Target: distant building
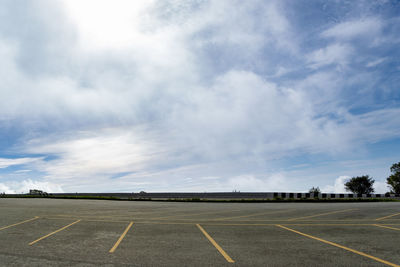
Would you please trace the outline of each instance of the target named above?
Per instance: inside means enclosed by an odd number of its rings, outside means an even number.
[[[34,189],[30,189],[29,194],[32,195],[42,195],[46,193],[41,190]]]

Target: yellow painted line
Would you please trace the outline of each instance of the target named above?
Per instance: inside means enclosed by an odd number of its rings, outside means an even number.
[[[300,220],[303,222],[371,222],[371,224],[375,223],[375,219],[349,219],[337,220],[329,219],[331,220],[325,219],[320,220]],[[112,216],[113,218],[117,218],[117,220],[108,220],[105,218],[88,217],[88,218],[83,217],[83,220],[87,221],[91,221],[118,222],[129,223],[132,218],[125,218],[117,216]],[[273,225],[281,222],[286,225],[287,219],[251,219],[247,220],[233,220],[236,222],[274,222]],[[183,219],[177,218],[173,221],[188,221],[187,224],[194,224],[198,222],[213,222],[217,219]],[[40,218],[65,220],[65,218],[57,217],[52,217],[56,215],[48,215],[42,216]],[[151,218],[135,218],[135,223],[139,223],[140,220],[143,221],[151,220]],[[77,216],[68,216],[69,219],[78,219],[82,217]],[[390,219],[390,221],[399,221],[400,219]],[[181,223],[184,224],[186,223]]]
[[[141,214],[142,218],[139,219],[152,219],[154,218],[153,217],[142,217],[147,215],[156,216],[158,217],[154,217],[155,218],[158,218],[159,216],[164,217],[161,215],[167,214],[165,213],[170,214],[174,212],[178,212],[175,210],[169,210],[165,211],[161,211],[149,212]],[[167,215],[170,216],[172,215]]]
[[[276,223],[260,224],[246,224],[228,223],[202,223],[202,225],[221,226],[274,226],[278,225]],[[289,224],[285,223],[285,225],[294,226],[372,226],[375,224]],[[396,224],[399,225],[400,225],[400,224]]]
[[[298,221],[311,222],[370,222],[372,223],[376,221],[373,219],[363,219],[357,220],[359,219],[351,220],[344,219],[342,220],[315,220],[312,219],[308,220],[300,220]],[[283,224],[292,219],[250,219],[246,220],[244,219],[242,220],[233,220],[236,222],[275,222],[275,224],[279,222],[286,222]],[[203,220],[206,221],[211,221],[210,219],[208,220]]]
[[[49,216],[60,217],[65,218],[65,217],[69,218],[73,217],[86,218],[91,218],[95,219],[110,218],[121,217],[122,215],[113,215],[108,216],[104,215],[100,216],[86,215],[79,215],[71,214],[67,214],[65,215],[47,215]]]
[[[377,221],[384,220],[388,218],[394,217],[395,216],[400,215],[400,213],[397,213],[383,217],[375,219]]]
[[[276,225],[276,223],[264,224],[246,224],[230,223],[202,223],[203,225],[216,226],[272,226]]]
[[[202,223],[203,225],[222,226],[274,226],[278,225],[276,223],[256,224],[247,224],[229,223]],[[285,223],[285,225],[296,226],[370,226],[374,224],[289,224]]]
[[[274,226],[277,224],[275,223],[221,223],[205,222],[200,224],[203,224],[201,225],[218,226]],[[340,223],[332,224],[298,224],[300,223],[294,224],[289,224],[285,223],[285,225],[296,226],[371,226],[374,224],[338,224]],[[189,225],[198,224],[192,222],[188,223],[174,222],[145,222],[135,221],[135,224],[141,224],[150,225],[154,224],[159,225]],[[390,224],[393,225],[400,225],[400,224]]]
[[[388,229],[400,231],[400,228],[396,228],[383,225],[373,224],[374,226],[378,227],[387,228]]]
[[[373,223],[375,221],[370,219],[368,220],[300,220],[298,221],[306,222],[369,222]],[[258,222],[275,222],[275,224],[281,222],[286,222],[284,223],[285,225],[287,221],[290,221],[287,219],[277,219],[263,220],[253,219],[251,220],[235,220],[235,222]],[[296,221],[298,220],[289,220],[291,221]]]
[[[57,230],[42,237],[28,244],[31,245],[32,245],[38,242],[39,241],[44,239],[48,237],[65,229],[81,221],[82,220],[78,220],[74,222]]]
[[[287,227],[280,225],[275,225],[279,227],[298,234],[324,243],[349,251],[362,256],[366,257],[393,267],[400,267],[400,265],[395,264],[379,258],[373,256],[347,247],[340,245],[336,243],[325,240],[314,236],[303,233]]]
[[[292,223],[282,222],[282,224],[289,226],[370,226],[373,224],[364,224],[358,223],[354,224],[350,223],[313,223]],[[279,223],[275,223],[274,225],[280,225]]]
[[[171,213],[171,211],[164,211],[162,212],[158,211],[155,211],[151,212],[136,212],[128,215],[117,215],[119,214],[111,215],[101,215],[99,216],[87,214],[83,215],[84,214],[49,214],[46,216],[66,217],[70,218],[71,217],[87,218],[100,219],[106,218],[127,217],[131,218],[134,216],[138,216],[155,215],[153,214],[160,215],[166,213]],[[152,218],[143,217],[141,218],[138,219],[150,219]]]
[[[0,228],[0,231],[8,228],[22,224],[35,220],[39,218],[40,217],[36,216],[35,217],[21,222],[6,226]]]
[[[209,234],[198,224],[195,225],[200,229],[200,230],[206,237],[214,246],[222,255],[229,263],[234,263],[234,262],[230,256],[223,250]]]
[[[330,223],[332,224],[326,223],[321,224],[319,223],[285,223],[285,225],[296,226],[371,226],[375,224],[371,223],[368,224],[364,223],[353,224],[347,223],[339,224],[341,223]],[[203,225],[222,226],[275,226],[277,222],[271,223],[224,223],[204,222]],[[135,221],[135,224],[145,224],[152,225],[150,224],[165,225],[193,225],[198,223],[192,222],[165,222],[143,221]],[[106,220],[86,219],[82,219],[82,221],[93,222],[98,222],[121,223],[128,223],[131,221],[124,220],[126,221],[116,220]],[[42,219],[55,220],[64,220],[66,219],[60,218],[45,217]],[[396,226],[400,224],[385,224],[388,225],[394,225]]]
[[[234,219],[238,218],[242,218],[258,216],[271,214],[282,213],[289,212],[293,210],[286,210],[282,211],[282,210],[280,211],[273,211],[258,213],[247,215],[237,216],[231,217],[227,217],[214,219],[210,219],[210,221],[221,221]]]
[[[168,225],[172,224],[183,225],[193,225],[196,223],[192,222],[163,222],[145,221],[135,221],[135,224],[153,224]],[[131,221],[127,220],[108,220],[90,219],[82,219],[82,221],[93,222],[100,222],[119,223],[128,223]],[[45,217],[45,219],[54,220],[64,220],[66,219],[47,217]]]
[[[205,222],[200,224],[203,224],[201,225],[223,226],[274,226],[277,224],[275,223],[221,223]],[[348,224],[346,223],[342,224],[338,223],[328,224],[311,224],[301,223],[291,224],[285,223],[285,225],[298,226],[370,226],[374,224]],[[196,223],[190,222],[184,223],[186,222],[151,222],[145,221],[141,222],[139,221],[135,221],[136,224],[145,224],[152,225],[150,224],[165,225],[189,225],[198,224]],[[400,224],[389,224],[392,225],[400,225]],[[100,221],[100,222],[104,222],[105,221]],[[94,220],[89,220],[92,221]],[[120,222],[122,221],[117,221]]]
[[[328,215],[332,214],[345,212],[354,210],[356,209],[345,209],[347,210],[342,210],[329,212],[317,214],[309,216],[300,217],[289,219],[287,220],[290,221],[299,220],[311,218],[321,216]]]
[[[133,216],[116,215],[104,216],[100,216],[82,215],[46,215],[49,217],[58,217],[62,219],[69,218],[74,218],[91,219],[101,219],[118,218],[127,218],[131,219],[132,217]]]
[[[81,219],[81,221],[96,222],[109,222],[122,223],[126,223],[131,222],[128,220],[122,220],[124,221],[119,220],[115,220],[99,219]],[[53,220],[65,220],[65,218],[49,217],[43,217],[44,219]],[[79,219],[77,218],[69,218],[72,219]]]
[[[276,224],[281,222],[285,224],[290,220],[286,219],[256,219],[230,220],[210,219],[194,219],[196,218],[189,219],[185,219],[175,218],[177,219],[173,219],[173,221],[184,221],[201,222],[222,221],[244,222],[272,222]],[[370,219],[350,220],[315,220],[309,219],[311,220],[294,220],[292,221],[307,222],[317,222],[315,223],[322,222],[364,222],[362,223],[370,222],[371,224],[376,223],[375,219]],[[390,221],[399,221],[400,219],[390,219]],[[147,220],[142,218],[137,218],[139,220],[143,220],[141,221]],[[163,221],[165,220],[160,220]]]
[[[114,252],[122,241],[129,230],[133,224],[133,222],[130,222],[128,226],[127,226],[125,230],[120,237],[113,247],[111,248],[109,252],[112,253]]]
[[[288,223],[285,222],[284,224],[286,225],[299,226],[303,225],[306,226],[314,226],[312,225],[321,226],[340,226],[342,225],[347,226],[345,225],[352,226],[368,226],[375,225],[372,223],[342,223],[344,224],[336,223],[314,223],[316,224],[308,223],[300,223],[296,224]],[[400,224],[389,224],[392,225],[400,225]]]
[[[377,222],[376,221],[375,219],[364,219],[366,220],[361,219],[360,220],[270,220],[273,221],[278,222],[283,222],[283,223],[284,224],[289,221],[307,222],[311,223],[314,222],[318,223],[319,222],[356,222],[365,223],[369,223],[373,224]],[[390,221],[395,221],[395,223],[399,223],[397,222],[400,220],[390,219]],[[387,224],[386,222],[385,220],[385,224]],[[284,223],[283,221],[285,221]]]
[[[230,211],[222,211],[224,212],[218,211],[210,212],[206,212],[191,214],[186,214],[174,215],[162,217],[154,218],[148,218],[154,220],[160,219],[161,220],[172,218],[172,219],[176,219],[176,217],[180,217],[195,216],[202,215],[217,214],[233,212],[241,211],[239,210],[232,210]],[[186,219],[189,220],[191,219]]]

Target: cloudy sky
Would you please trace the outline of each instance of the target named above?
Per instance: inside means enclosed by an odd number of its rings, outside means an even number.
[[[305,191],[314,185],[326,192],[343,192],[343,182],[349,177],[368,174],[376,180],[375,188],[378,193],[387,192],[385,181],[392,164],[400,161],[400,5],[398,1],[313,1],[161,0],[90,0],[72,1],[50,0],[2,0],[0,7],[0,192],[25,192],[31,188],[54,192],[222,191]]]

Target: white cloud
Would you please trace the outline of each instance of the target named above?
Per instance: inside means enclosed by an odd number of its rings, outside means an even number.
[[[33,140],[29,143],[29,147],[26,152],[38,154],[47,154],[56,156],[55,159],[48,161],[42,161],[34,166],[48,175],[45,176],[55,180],[62,180],[66,181],[72,178],[77,182],[84,177],[109,177],[115,174],[129,172],[136,172],[141,171],[152,161],[159,161],[163,151],[163,147],[153,143],[149,143],[150,140],[142,138],[142,133],[139,128],[112,128],[94,132],[86,132],[71,136],[65,137],[61,140],[57,138],[53,141],[39,139]]]
[[[301,52],[301,35],[294,30],[283,2],[279,1],[200,1],[195,3],[182,0],[160,1],[88,1],[63,1],[59,11],[56,4],[46,5],[52,1],[41,1],[34,5],[37,9],[27,9],[26,14],[34,13],[31,18],[22,12],[21,21],[7,38],[0,39],[0,121],[16,125],[26,133],[18,147],[19,152],[54,156],[50,161],[41,160],[17,164],[30,164],[29,169],[40,172],[50,181],[57,181],[68,189],[93,188],[104,191],[111,183],[122,190],[134,186],[150,186],[154,188],[181,188],[173,183],[184,178],[200,179],[204,177],[218,177],[212,188],[222,188],[231,182],[249,190],[257,185],[264,188],[286,188],[279,184],[249,173],[246,164],[300,154],[338,154],[353,151],[366,143],[399,137],[399,109],[385,109],[367,112],[362,115],[352,115],[342,93],[350,87],[340,69],[346,68],[352,76],[351,61],[357,48],[351,41],[353,37],[379,34],[384,22],[376,18],[341,23],[321,33],[324,38],[334,38],[334,43],[324,47],[319,46],[304,58]],[[224,170],[210,169],[210,164],[225,164]],[[12,161],[0,161],[0,166],[11,166]],[[266,80],[265,70],[276,75]],[[238,167],[235,174],[225,172]],[[192,182],[191,188],[203,188]],[[299,79],[289,78],[288,71]],[[368,66],[381,63],[373,60]],[[242,161],[248,162],[239,169]],[[169,180],[160,177],[168,174]],[[192,175],[202,170],[202,175]]]
[[[22,170],[18,170],[13,173],[25,173],[30,172],[33,170],[25,169],[20,169]]]
[[[388,59],[386,58],[378,58],[378,59],[368,62],[366,66],[367,67],[369,68],[374,67],[382,63]]]
[[[141,42],[138,39],[146,38],[145,33],[138,31],[147,17],[144,11],[153,4],[153,1],[135,1],[117,0],[113,1],[103,0],[87,0],[78,2],[74,1],[63,1],[62,3],[66,8],[66,12],[77,27],[80,39],[84,47],[89,50],[95,48],[104,48],[119,49],[131,46],[136,42]]]
[[[277,192],[281,191],[284,192],[288,191],[290,187],[286,178],[281,174],[278,173],[268,177],[256,177],[253,175],[243,175],[230,178],[227,182],[226,188],[243,192]]]
[[[19,165],[23,165],[35,162],[36,161],[43,159],[41,158],[12,158],[14,159],[6,158],[0,158],[0,169],[5,168],[12,166]]]
[[[390,192],[390,190],[386,182],[376,181],[375,182],[373,186],[375,191],[374,193],[381,194],[383,194],[387,192]]]
[[[41,190],[45,192],[52,193],[60,193],[64,192],[61,186],[52,182],[44,181],[40,181],[28,179],[18,182],[14,182],[0,183],[0,193],[3,192],[7,194],[12,194],[29,193],[30,188],[31,189],[36,189]]]
[[[224,164],[215,164],[215,166],[209,164],[205,165],[196,165],[162,171],[158,173],[153,173],[146,177],[147,183],[139,185],[134,182],[142,174],[135,174],[122,179],[118,182],[138,191],[142,190],[149,191],[153,191],[197,192],[212,192],[235,191],[247,192],[251,191],[256,192],[262,192],[285,191],[289,190],[290,186],[288,179],[281,173],[273,173],[268,175],[262,174],[245,174],[234,176],[226,175]],[[208,173],[204,168],[215,169],[214,175],[220,173],[222,176],[203,176]],[[141,181],[144,181],[143,176]]]
[[[32,140],[25,144],[24,153],[55,155],[55,159],[37,162],[34,167],[49,179],[65,184],[74,189],[79,184],[83,189],[97,184],[100,191],[106,190],[107,183],[113,183],[116,187],[126,183],[126,189],[137,186],[127,181],[152,183],[147,184],[148,188],[179,189],[179,185],[173,185],[174,181],[179,181],[184,177],[198,177],[221,175],[221,180],[209,188],[222,188],[221,183],[229,184],[227,175],[222,173],[242,160],[256,163],[261,157],[265,160],[274,159],[305,152],[310,153],[337,154],[352,150],[365,142],[375,142],[387,137],[400,135],[397,122],[400,109],[377,111],[355,116],[340,110],[335,111],[341,121],[336,121],[323,116],[316,118],[316,105],[306,92],[290,88],[281,88],[251,72],[243,71],[232,71],[218,77],[209,87],[200,87],[190,91],[182,91],[161,101],[161,109],[156,112],[164,112],[164,118],[156,124],[147,123],[142,127],[125,126],[89,129],[83,132],[76,131]],[[270,182],[262,182],[259,177],[250,179],[245,166],[235,171],[244,175],[237,183],[246,190],[257,187],[250,184],[257,184],[266,189],[275,190],[286,188]],[[190,167],[196,164],[204,164],[202,175],[194,175],[199,169],[188,171],[183,167]],[[224,168],[218,171],[205,166],[229,161]],[[168,101],[173,98],[175,102],[171,112],[165,112],[163,108],[169,106],[162,101]],[[187,183],[184,188],[196,188],[203,192],[203,187]],[[240,182],[244,177],[249,180],[249,187]],[[121,174],[125,178],[113,179]]]
[[[369,17],[361,19],[343,22],[336,25],[324,31],[321,35],[324,37],[334,38],[347,40],[353,38],[363,36],[370,36],[374,37],[379,34],[383,26],[383,22],[379,18],[375,17]]]
[[[326,65],[335,64],[339,65],[341,67],[346,67],[349,63],[350,57],[353,53],[353,49],[350,45],[336,43],[328,46],[324,48],[319,49],[313,52],[307,56],[307,60],[311,68],[316,69],[322,67]]]
[[[0,193],[13,194],[15,193],[15,191],[9,188],[9,187],[2,183],[0,183]]]
[[[355,136],[359,136],[362,140],[367,141],[372,143],[377,142],[381,140],[388,139],[400,135],[400,128],[397,126],[400,125],[400,108],[390,108],[378,110],[365,113],[358,116],[351,116],[351,124],[349,125],[349,129]]]
[[[344,185],[346,182],[350,177],[351,176],[340,176],[335,180],[334,185],[328,185],[321,187],[321,192],[325,193],[348,193],[345,189],[345,185]]]
[[[183,29],[182,34],[190,36],[191,40],[196,44],[196,48],[206,45],[220,45],[231,49],[231,45],[237,51],[236,56],[242,58],[242,54],[253,58],[252,54],[263,48],[263,45],[268,44],[276,48],[294,52],[297,48],[292,36],[291,26],[279,1],[253,1],[244,3],[240,1],[228,1],[224,0],[216,1],[205,1],[190,9],[181,7],[187,5],[187,1],[181,1],[169,1],[166,7],[162,5],[158,11],[165,19],[166,16],[169,20],[162,20],[161,23],[172,23],[179,26]],[[176,16],[166,15],[172,8],[178,15]],[[261,17],[257,14],[263,14]],[[240,4],[240,8],[236,7]],[[182,21],[182,17],[186,18]]]

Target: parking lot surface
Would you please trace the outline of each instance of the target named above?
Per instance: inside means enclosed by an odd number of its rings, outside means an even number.
[[[211,203],[81,200],[43,199],[12,199],[2,198],[0,202],[0,266],[7,266],[269,266],[400,266],[400,202],[350,203]]]

